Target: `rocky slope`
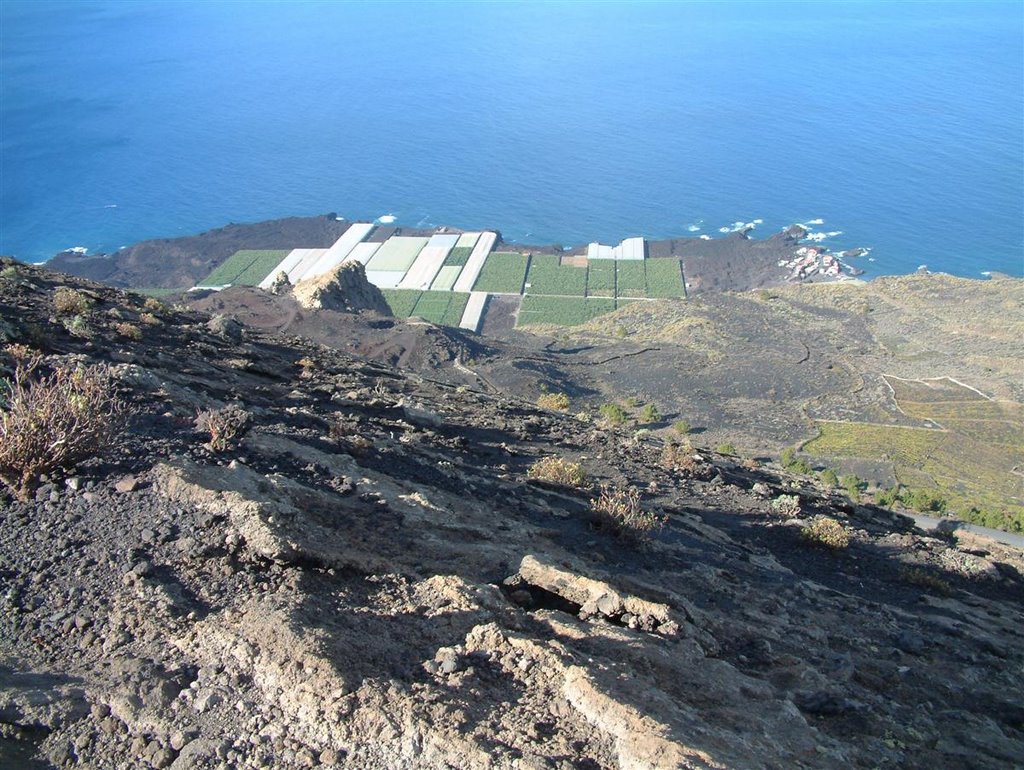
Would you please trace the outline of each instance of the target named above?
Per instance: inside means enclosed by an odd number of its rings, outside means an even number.
[[[658,439],[537,407],[459,370],[462,381],[399,368],[297,337],[248,327],[33,268],[3,262],[0,268],[0,341],[42,351],[50,367],[63,360],[107,365],[133,416],[122,438],[99,456],[45,482],[28,503],[2,497],[0,519],[0,766],[113,768],[659,768],[1008,767],[1024,756],[1022,554],[987,542],[927,537],[890,512],[856,505],[803,479],[711,454],[666,456]],[[643,508],[666,522],[646,540],[626,536],[590,510],[597,484],[638,491]],[[195,425],[196,412],[236,403],[253,424],[236,447],[216,453]],[[531,464],[552,455],[580,462],[588,477],[584,489],[528,480]],[[824,549],[800,534],[816,515],[837,521],[850,541],[846,548]],[[54,291],[73,286],[91,306],[70,318],[55,311]],[[387,319],[396,337],[406,325]]]

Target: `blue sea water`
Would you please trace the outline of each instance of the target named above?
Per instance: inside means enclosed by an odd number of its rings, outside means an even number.
[[[122,2],[0,0],[0,252],[35,262],[71,245],[107,252],[140,239],[189,234],[230,222],[335,212],[354,219],[394,213],[399,224],[499,228],[508,241],[569,244],[634,236],[713,235],[737,222],[763,220],[754,236],[766,236],[790,223],[821,219],[833,249],[870,245],[872,262],[856,260],[872,274],[903,273],[921,266],[972,277],[991,270],[1024,275],[1024,4],[971,2],[460,3]]]

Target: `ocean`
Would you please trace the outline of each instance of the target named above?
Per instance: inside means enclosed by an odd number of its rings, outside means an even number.
[[[36,262],[74,245],[107,252],[142,239],[185,235],[234,222],[333,212],[352,219],[393,215],[400,225],[499,229],[507,241],[540,244],[616,243],[626,236],[721,235],[739,223],[759,221],[753,237],[765,237],[794,222],[809,222],[833,249],[870,246],[871,254],[852,261],[872,276],[928,268],[976,278],[989,270],[1024,276],[1024,5],[1019,2],[335,3],[243,2],[67,2],[4,0],[0,3],[0,252]]]

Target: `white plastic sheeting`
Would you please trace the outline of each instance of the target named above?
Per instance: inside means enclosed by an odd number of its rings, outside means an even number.
[[[471,292],[459,325],[462,328],[477,332],[479,328],[481,320],[489,294],[485,292]]]
[[[496,242],[497,234],[493,232],[483,232],[477,242],[475,247],[452,290],[460,292],[470,292],[474,285],[486,259]]]
[[[304,280],[322,275],[334,269],[348,258],[351,251],[368,236],[375,226],[370,223],[353,223],[340,238],[315,261],[306,267],[303,273],[296,276],[296,280]]]
[[[617,247],[608,246],[595,242],[588,244],[588,259],[642,260],[646,258],[646,246],[645,239],[640,236],[623,240]]]
[[[459,235],[451,234],[434,234],[419,254],[401,282],[398,288],[427,290],[442,267],[446,258],[459,239]]]

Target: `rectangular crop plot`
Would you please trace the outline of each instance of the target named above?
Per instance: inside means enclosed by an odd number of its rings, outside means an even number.
[[[647,289],[648,296],[654,298],[685,298],[685,293],[680,260],[672,258],[656,258],[643,261],[646,265]]]
[[[620,261],[616,263],[617,283],[617,297],[635,297],[642,298],[647,296],[647,285],[645,261]]]
[[[462,267],[467,263],[474,248],[470,247],[456,246],[449,253],[444,263],[445,267],[455,266]]]
[[[397,288],[405,273],[401,271],[367,270],[366,275],[369,282],[381,289],[392,289]]]
[[[540,295],[584,296],[586,292],[587,272],[586,268],[561,265],[559,255],[535,255],[531,258],[526,290],[527,294]]]
[[[380,271],[407,271],[414,262],[419,253],[428,243],[429,239],[424,237],[393,236],[383,243],[366,265],[367,270]]]
[[[587,282],[587,296],[615,297],[616,281],[616,260],[593,259],[589,260]]]
[[[423,292],[416,290],[383,289],[382,293],[393,315],[397,318],[407,318],[411,315],[420,297]]]
[[[516,326],[524,326],[546,324],[568,326],[581,325],[595,317],[613,311],[615,307],[615,300],[609,298],[559,297],[528,295],[523,298]]]
[[[429,288],[432,290],[450,291],[454,285],[462,269],[462,266],[443,266]]]
[[[244,278],[244,285],[257,285],[289,254],[289,250],[239,250],[209,274],[200,284],[204,286],[221,286],[229,284],[242,284]]]
[[[494,252],[488,256],[474,286],[472,291],[495,293],[507,293],[518,294],[522,293],[525,278],[530,258],[529,255],[507,252]]]
[[[450,298],[450,302],[447,309],[441,319],[440,324],[447,326],[458,327],[464,314],[470,295],[469,293],[455,292],[446,292]]]
[[[480,232],[467,232],[460,235],[456,244],[456,248],[468,248],[471,250],[476,244],[481,234]]]

